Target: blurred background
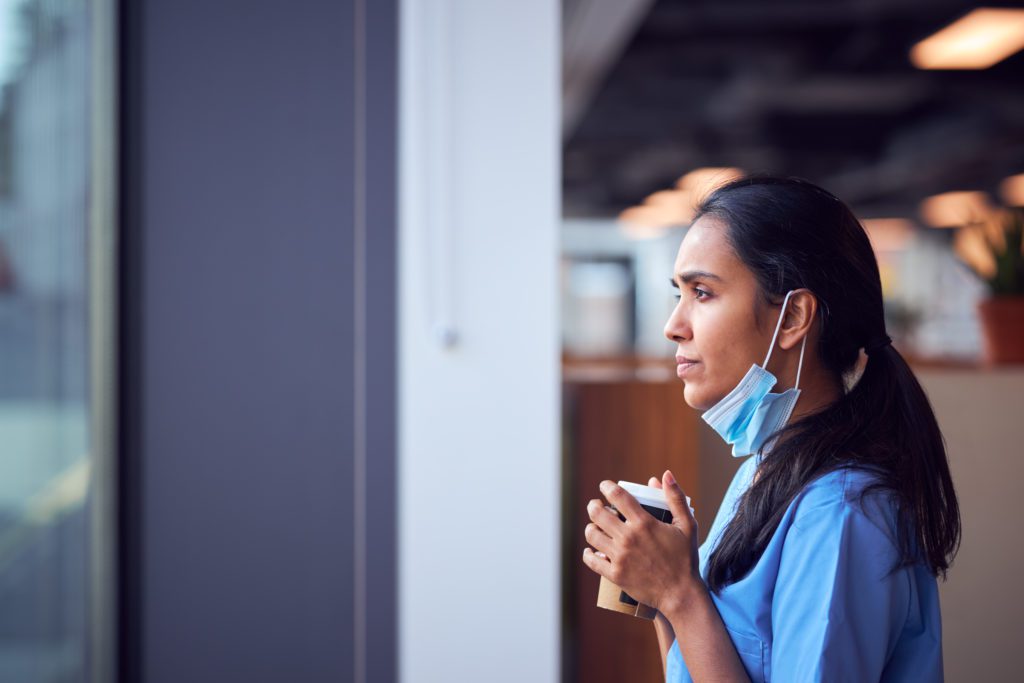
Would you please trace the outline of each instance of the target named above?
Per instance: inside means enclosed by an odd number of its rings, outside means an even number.
[[[109,330],[113,304],[106,273],[112,254],[108,246],[112,234],[110,110],[113,106],[110,31],[110,7],[102,3],[36,0],[0,1],[0,681],[85,681],[92,657],[90,639],[106,648],[111,638],[113,599],[111,576],[114,520],[108,509],[110,464],[95,457],[96,449],[108,450],[112,370]],[[100,658],[94,663],[105,676],[111,663]]]
[[[1017,461],[1018,417],[1024,396],[1021,244],[1011,209],[1024,205],[1024,15],[1019,3],[980,7],[974,3],[907,1],[782,2],[646,0],[564,0],[562,34],[562,345],[571,548],[566,551],[567,678],[580,681],[659,680],[661,671],[652,627],[593,608],[597,578],[577,562],[586,501],[598,495],[597,482],[604,478],[645,482],[671,465],[696,502],[698,522],[707,529],[738,462],[685,403],[674,370],[674,348],[662,331],[675,302],[667,280],[695,203],[714,186],[744,172],[771,172],[806,177],[843,199],[861,220],[879,257],[888,331],[926,386],[946,437],[964,519],[963,549],[942,590],[947,680],[1003,680],[1013,677],[1009,654],[1024,635],[1024,596],[1011,575],[1022,557],[1006,545],[1020,516],[1003,481],[1024,474]],[[999,308],[1013,299],[1016,323],[1004,322]],[[1008,250],[1014,263],[996,266]]]
[[[1018,494],[1024,368],[1024,273],[1018,212],[1024,199],[1024,6],[934,0],[515,0],[228,0],[0,0],[0,683],[271,681],[655,681],[663,678],[652,625],[595,607],[598,579],[580,562],[586,506],[602,478],[641,482],[671,466],[694,501],[699,523],[706,529],[739,462],[685,403],[663,327],[674,303],[667,279],[697,199],[738,173],[765,171],[806,177],[846,201],[863,222],[880,262],[889,332],[927,389],[945,436],[964,521],[963,547],[942,589],[945,674],[949,681],[1014,680],[1014,650],[1024,639]]]

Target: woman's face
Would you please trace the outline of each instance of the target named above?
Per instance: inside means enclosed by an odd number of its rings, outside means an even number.
[[[763,302],[754,275],[735,254],[726,237],[727,226],[719,219],[706,214],[695,221],[682,240],[674,265],[673,284],[680,289],[677,304],[665,327],[665,336],[677,344],[676,352],[677,360],[686,360],[677,366],[679,375],[684,383],[684,398],[688,405],[699,410],[708,410],[733,389],[754,363],[763,363],[781,307],[770,307]]]

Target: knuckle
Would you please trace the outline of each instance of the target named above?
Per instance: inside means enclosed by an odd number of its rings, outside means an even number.
[[[647,514],[643,514],[642,516],[638,516],[634,519],[629,521],[640,531],[647,532],[651,530],[655,522],[654,518]]]

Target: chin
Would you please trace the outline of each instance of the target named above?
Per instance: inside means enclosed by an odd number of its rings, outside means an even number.
[[[715,396],[711,395],[698,384],[684,381],[684,399],[688,406],[696,410],[703,412],[709,409],[719,402],[723,396]]]

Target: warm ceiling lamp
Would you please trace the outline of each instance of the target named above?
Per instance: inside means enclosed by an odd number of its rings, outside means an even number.
[[[984,221],[992,215],[993,208],[989,201],[987,193],[976,191],[956,191],[931,196],[922,201],[920,207],[920,214],[925,223],[936,228],[951,228]]]
[[[689,172],[678,180],[675,189],[657,191],[646,197],[642,204],[628,208],[619,214],[619,223],[624,233],[631,237],[641,239],[656,237],[664,234],[669,228],[688,224],[692,221],[696,206],[703,197],[718,186],[742,175],[741,169],[725,167],[705,167]]]
[[[1000,195],[1004,202],[1007,206],[1018,207],[1024,206],[1024,173],[1008,177],[1001,182],[1000,187]]]
[[[986,69],[1024,48],[1024,9],[979,8],[970,12],[958,20],[918,43],[911,49],[910,58],[915,66],[921,69]]]
[[[638,205],[626,209],[620,213],[618,217],[620,228],[625,235],[634,239],[647,239],[660,237],[666,233],[671,226],[675,224],[670,214],[662,209],[654,206],[644,205]]]
[[[681,190],[663,190],[652,193],[644,200],[643,205],[647,207],[654,207],[672,224],[688,224],[692,219],[694,212],[694,207],[689,193]]]
[[[675,185],[679,189],[688,192],[693,203],[697,203],[717,187],[737,178],[743,175],[742,170],[734,167],[702,167],[689,172],[681,177]]]
[[[901,218],[874,218],[872,219],[862,219],[861,222],[868,236],[873,248],[877,252],[896,252],[904,250],[912,239],[914,231],[913,224],[909,220]]]

